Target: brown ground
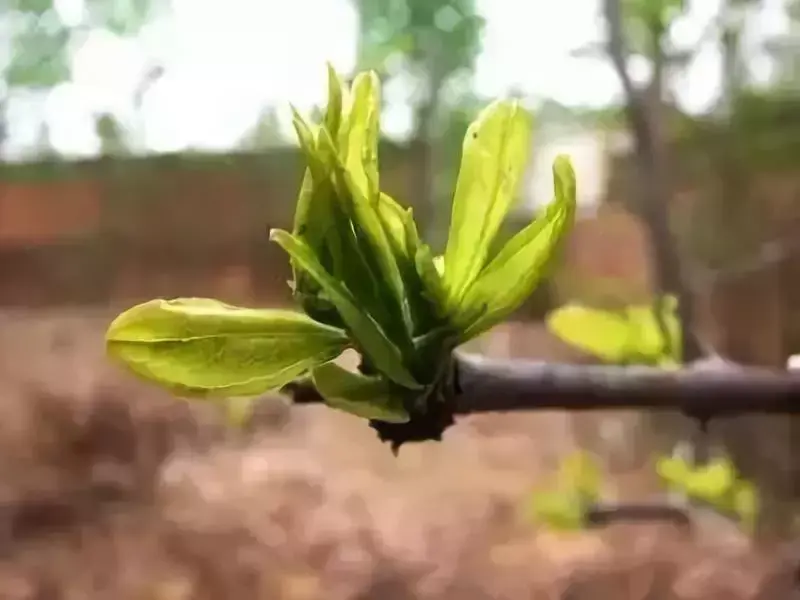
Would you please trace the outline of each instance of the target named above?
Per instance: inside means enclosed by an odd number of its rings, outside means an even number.
[[[694,536],[663,525],[617,526],[602,532],[556,535],[538,530],[520,514],[523,497],[574,444],[572,422],[563,414],[493,415],[463,420],[441,443],[405,448],[396,460],[357,419],[318,407],[286,411],[278,401],[265,401],[250,431],[235,432],[223,427],[215,406],[183,403],[127,377],[103,360],[101,334],[109,315],[39,315],[8,313],[0,315],[0,379],[4,401],[0,405],[0,599],[238,600],[257,599],[497,599],[560,598],[572,600],[752,599],[781,600],[792,598],[791,573],[770,550],[759,548],[730,528],[703,517]],[[629,460],[614,480],[617,493],[631,499],[651,492],[648,480]]]

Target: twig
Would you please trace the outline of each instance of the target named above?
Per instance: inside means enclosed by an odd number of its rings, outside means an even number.
[[[624,21],[621,0],[604,0],[604,13],[607,29],[608,54],[619,77],[625,96],[625,109],[635,142],[641,200],[639,211],[650,232],[651,259],[656,272],[656,286],[660,296],[671,292],[677,296],[679,317],[683,333],[681,357],[685,361],[692,361],[702,356],[702,349],[695,334],[692,304],[693,300],[683,280],[680,263],[668,225],[669,219],[668,206],[670,202],[669,182],[665,172],[664,143],[660,138],[656,124],[659,117],[649,104],[644,91],[635,85],[628,71],[628,49],[625,42]],[[663,72],[662,31],[652,31],[654,72],[652,83],[656,86],[656,111],[660,107]],[[670,341],[670,337],[659,302],[655,308],[655,318],[665,340]]]
[[[691,527],[691,518],[682,507],[660,504],[622,504],[618,505],[610,504],[597,504],[589,508],[585,516],[587,525],[594,527],[605,527],[616,523],[663,522],[670,523],[682,529],[687,529]]]
[[[753,368],[683,369],[673,371],[648,367],[583,366],[515,360],[507,361],[460,355],[456,362],[459,391],[455,399],[455,415],[491,412],[542,410],[560,410],[577,411],[618,409],[677,410],[689,414],[713,417],[752,413],[800,414],[800,374]],[[320,403],[323,399],[309,384],[294,384],[283,390],[299,404]]]

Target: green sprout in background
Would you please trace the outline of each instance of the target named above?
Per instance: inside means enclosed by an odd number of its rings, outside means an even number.
[[[622,306],[615,310],[596,308],[579,304],[567,304],[552,311],[547,318],[548,329],[565,342],[596,357],[605,363],[624,365],[645,365],[676,369],[681,363],[681,325],[677,314],[678,304],[676,297],[668,296],[654,304]],[[753,532],[759,511],[758,492],[752,483],[742,479],[730,459],[724,456],[715,458],[706,465],[695,466],[683,458],[674,456],[656,457],[656,472],[668,490],[677,492],[692,500],[707,504],[724,513],[736,517],[744,530]],[[578,507],[576,494],[553,493],[544,499],[547,506],[553,505],[557,497],[560,501],[560,508],[541,509],[538,514],[545,523],[552,527],[563,527],[565,514],[574,514]],[[661,320],[670,338],[666,341],[655,310],[661,310]],[[532,501],[538,501],[535,493]]]
[[[528,517],[534,522],[553,530],[564,532],[582,530],[585,525],[585,516],[588,510],[602,500],[602,474],[597,459],[587,452],[579,451],[568,456],[561,462],[552,486],[534,490],[527,498],[525,507]]]
[[[577,181],[569,159],[560,155],[553,164],[554,198],[543,214],[516,234],[494,255],[489,250],[516,197],[530,148],[531,116],[515,101],[497,101],[484,108],[465,135],[445,254],[438,258],[420,237],[411,211],[380,190],[378,158],[380,95],[378,76],[371,72],[358,73],[349,90],[330,67],[328,102],[321,123],[310,123],[294,111],[294,125],[306,165],[291,232],[273,229],[269,237],[288,253],[293,270],[292,292],[302,312],[234,307],[212,299],[153,300],[127,310],[116,318],[107,331],[107,350],[136,374],[185,396],[251,398],[309,377],[328,405],[370,420],[382,439],[391,441],[395,450],[404,440],[437,439],[452,420],[451,402],[455,393],[453,349],[507,319],[536,288],[574,220]],[[358,372],[349,371],[333,361],[347,349],[355,349],[362,358]]]
[[[622,365],[644,365],[674,368],[680,365],[681,327],[677,313],[678,303],[674,296],[666,296],[660,304],[661,318],[671,339],[665,340],[653,306],[649,304],[622,306],[616,309],[604,309],[576,304],[567,304],[552,311],[546,318],[547,327],[554,334],[572,346],[598,358],[604,363]]]

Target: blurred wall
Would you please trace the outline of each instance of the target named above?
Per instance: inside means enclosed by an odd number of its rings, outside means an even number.
[[[290,228],[303,168],[296,150],[284,149],[257,154],[219,155],[166,155],[142,158],[108,158],[77,162],[51,162],[0,166],[0,306],[22,306],[99,305],[128,302],[159,296],[213,295],[232,301],[264,299],[288,301],[288,262],[282,250],[268,241],[268,230],[273,227]],[[410,197],[410,150],[387,144],[382,150],[382,187],[406,203]]]
[[[290,227],[302,173],[301,157],[291,147],[262,153],[218,155],[166,155],[142,158],[111,158],[74,162],[49,162],[0,166],[0,306],[28,307],[125,304],[154,297],[203,295],[220,297],[232,302],[287,303],[289,265],[282,251],[267,240],[270,227]],[[718,277],[695,288],[701,330],[711,343],[741,361],[779,366],[788,353],[800,351],[800,316],[793,307],[800,306],[800,279],[793,276],[800,268],[800,257],[790,251],[779,259],[733,276]],[[564,266],[556,280],[557,295],[563,300],[588,281],[599,279],[626,281],[626,294],[637,300],[653,291],[646,229],[628,209],[630,162],[614,161],[605,202],[595,213],[581,215],[565,249]],[[748,189],[771,225],[764,233],[765,239],[800,239],[800,174],[786,169],[779,176],[772,172],[752,179]],[[412,148],[386,144],[382,149],[382,187],[405,203],[413,205],[415,163]],[[715,183],[709,172],[683,167],[675,171],[680,179],[673,212],[678,233],[708,197]]]

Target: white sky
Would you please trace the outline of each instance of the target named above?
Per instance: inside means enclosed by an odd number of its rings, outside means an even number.
[[[136,40],[121,40],[105,32],[95,32],[77,50],[74,60],[74,82],[58,88],[43,106],[52,128],[52,141],[59,151],[86,156],[98,151],[91,118],[95,111],[111,109],[137,132],[138,142],[158,152],[186,149],[225,149],[237,143],[265,105],[272,104],[285,111],[289,102],[304,110],[323,100],[325,88],[324,62],[330,60],[340,71],[349,72],[354,65],[357,24],[355,13],[347,0],[227,0],[224,10],[218,0],[173,0],[173,14],[148,27]],[[488,24],[475,80],[478,93],[490,96],[504,95],[514,86],[538,98],[551,98],[567,104],[601,106],[613,100],[620,90],[614,73],[606,63],[570,57],[570,51],[602,36],[597,0],[477,0]],[[703,50],[680,83],[679,101],[689,110],[700,111],[708,107],[718,91],[719,52],[712,45]],[[16,155],[34,142],[36,119],[30,116],[39,106],[31,98],[17,101],[11,121],[15,126],[9,150]],[[679,43],[692,43],[718,9],[720,0],[693,0],[691,14],[676,26],[675,37]],[[786,27],[781,0],[766,0],[765,10],[751,24],[754,35],[779,32]],[[132,95],[144,72],[156,62],[164,66],[165,75],[145,97],[142,113],[137,116],[132,108]],[[409,126],[407,110],[391,106],[384,115],[385,130],[400,134]],[[81,0],[59,0],[59,11],[68,19],[79,15]],[[768,64],[757,57],[753,65],[760,77],[768,74]]]

